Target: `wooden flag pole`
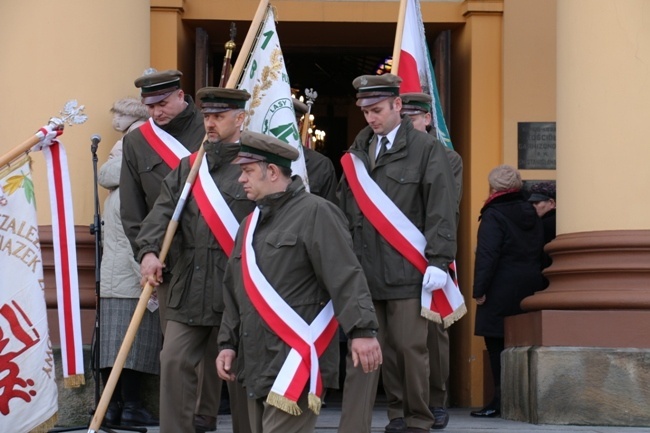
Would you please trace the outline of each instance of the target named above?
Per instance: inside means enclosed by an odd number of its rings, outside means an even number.
[[[239,54],[228,79],[226,86],[228,88],[234,88],[238,81],[243,70],[256,38],[258,31],[266,12],[268,6],[269,0],[261,0],[259,4],[256,12],[246,37],[243,43]]]
[[[89,427],[88,433],[97,433],[103,420],[111,398],[142,319],[153,289],[148,282],[144,287],[123,341]],[[267,7],[269,0],[261,0],[255,16],[247,35],[235,65],[225,88],[234,88],[243,68],[245,60],[248,56]],[[168,225],[164,238],[159,257],[160,262],[164,262],[177,228],[185,200],[181,197],[174,212],[173,216]],[[198,150],[196,158],[186,181],[186,189],[190,190],[195,180],[205,153],[205,149],[202,145]],[[203,141],[207,140],[207,133]]]
[[[39,132],[28,139],[5,154],[0,157],[0,168],[8,164],[13,161],[21,155],[28,152],[37,144],[41,141],[44,136]]]
[[[394,75],[398,75],[399,63],[400,59],[402,39],[403,35],[405,18],[407,3],[410,0],[400,0],[400,4],[397,25],[394,47],[392,59],[391,72]]]

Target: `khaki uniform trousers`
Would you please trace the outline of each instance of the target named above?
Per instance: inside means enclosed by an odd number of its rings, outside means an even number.
[[[379,324],[378,338],[382,349],[383,357],[382,371],[383,383],[389,403],[396,398],[396,393],[403,393],[402,402],[404,417],[408,427],[429,430],[433,423],[433,417],[428,408],[429,390],[429,364],[427,344],[428,321],[420,316],[420,298],[384,301],[373,301]],[[346,377],[344,385],[341,417],[338,433],[370,433],[373,409],[379,377],[379,372],[365,374],[360,367],[353,368],[350,350],[346,362]]]
[[[447,381],[449,374],[449,340],[448,333],[442,325],[434,322],[428,321],[428,331],[427,346],[429,353],[429,363],[430,367],[429,384],[429,408],[446,407],[447,389]],[[390,390],[394,394],[388,397],[388,403],[387,412],[389,420],[404,417],[403,405],[402,401],[403,389],[397,387]],[[390,370],[382,370],[382,377],[385,382],[400,384],[396,379],[390,377],[391,373]],[[384,353],[384,362],[386,362],[386,356],[391,354]],[[388,363],[394,363],[397,362],[393,360]]]
[[[161,353],[160,410],[160,433],[194,432],[194,416],[197,405],[197,393],[199,389],[197,368],[206,355],[208,346],[216,346],[216,337],[219,328],[207,326],[191,326],[171,320],[167,322],[165,336]],[[212,412],[203,414],[216,416],[218,409],[221,391],[221,381],[215,373],[213,382],[207,382],[203,391],[209,390],[214,392],[217,397],[212,403],[216,403],[216,408]],[[211,369],[206,368],[204,372],[216,370],[213,357]]]
[[[427,344],[429,352],[430,366],[430,384],[429,405],[431,408],[438,407],[447,407],[448,401],[447,384],[450,372],[450,367],[449,334],[442,324],[435,323],[429,321],[429,331]]]
[[[314,433],[317,419],[317,415],[308,408],[307,388],[297,402],[302,412],[299,416],[291,415],[265,402],[265,398],[259,399],[248,399],[248,410],[252,433]]]
[[[216,417],[219,409],[221,394],[221,381],[218,377],[215,366],[215,360],[218,354],[217,341],[218,328],[214,329],[210,336],[210,340],[207,344],[204,357],[197,368],[198,380],[197,397],[195,414]],[[161,329],[164,337],[166,330],[167,323],[166,316],[167,307],[166,303],[169,286],[169,282],[165,281],[156,288],[159,304],[159,313]],[[245,429],[242,433],[248,433]],[[206,365],[211,367],[206,369]],[[213,385],[218,382],[217,386]]]

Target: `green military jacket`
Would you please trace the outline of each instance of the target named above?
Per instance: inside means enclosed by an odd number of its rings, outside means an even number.
[[[316,195],[307,193],[300,179],[296,176],[287,191],[265,197],[257,203],[261,211],[253,242],[257,263],[262,273],[278,293],[306,322],[310,323],[331,299],[336,316],[343,331],[351,338],[376,336],[378,325],[368,287],[362,270],[351,249],[351,241],[344,216],[336,206]],[[234,252],[228,263],[224,281],[226,307],[218,339],[220,349],[231,348],[237,351],[238,380],[243,382],[249,398],[262,398],[267,395],[291,348],[269,328],[252,304],[243,286],[241,253],[243,240],[243,223],[238,233]],[[324,387],[338,388],[339,340],[336,336],[319,360]]]
[[[392,146],[376,162],[375,167],[371,171],[368,150],[374,134],[370,127],[364,128],[357,136],[349,151],[362,160],[371,177],[391,200],[424,235],[427,242],[425,253],[429,264],[446,271],[456,254],[456,214],[458,208],[456,186],[450,165],[442,144],[431,136],[414,128],[409,117],[404,115]],[[407,299],[421,297],[423,275],[382,237],[363,215],[356,202],[344,175],[340,181],[338,191],[339,205],[347,216],[355,252],[364,270],[374,300]]]
[[[123,228],[135,254],[137,250],[136,239],[139,233],[141,224],[153,206],[160,192],[163,180],[175,167],[168,166],[146,141],[139,128],[125,135],[123,142],[123,157],[120,178],[120,212]],[[165,125],[159,127],[174,137],[191,152],[197,151],[203,141],[205,134],[203,116],[190,97],[185,95],[185,99],[188,104],[185,110]],[[177,257],[178,253],[176,244],[169,252],[169,259]],[[168,259],[168,264],[172,267],[172,261]]]
[[[219,326],[224,308],[223,299],[222,280],[228,257],[217,241],[200,212],[194,196],[190,194],[183,210],[175,238],[180,248],[178,259],[171,270],[171,278],[168,293],[166,318],[177,322],[199,326]],[[163,181],[160,195],[156,201],[152,210],[142,223],[142,228],[136,240],[138,262],[148,252],[159,253],[165,232],[186,181],[191,167],[189,158],[183,158],[178,168],[171,172]],[[241,173],[240,166],[231,164],[239,150],[239,143],[213,143],[205,142],[206,156],[210,173],[226,202],[239,222],[254,209],[254,203],[247,199],[243,187],[237,180]]]

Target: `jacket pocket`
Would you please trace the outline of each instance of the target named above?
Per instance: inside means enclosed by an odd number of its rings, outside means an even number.
[[[419,169],[416,167],[411,168],[407,167],[402,167],[400,166],[396,167],[386,166],[386,176],[396,183],[401,184],[412,184],[420,182],[420,176]]]
[[[157,166],[163,162],[162,158],[156,153],[152,153],[145,156],[142,161],[144,163],[138,167],[138,172],[141,174],[150,172],[154,170],[156,166]]]
[[[286,232],[280,231],[275,231],[268,234],[265,240],[266,243],[275,248],[278,249],[285,247],[292,247],[296,245],[298,237],[295,233]]]

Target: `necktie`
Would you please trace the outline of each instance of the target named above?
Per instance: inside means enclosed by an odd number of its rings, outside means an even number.
[[[379,152],[376,159],[377,160],[386,152],[389,141],[387,137],[386,136],[382,137],[380,144],[381,143]]]

